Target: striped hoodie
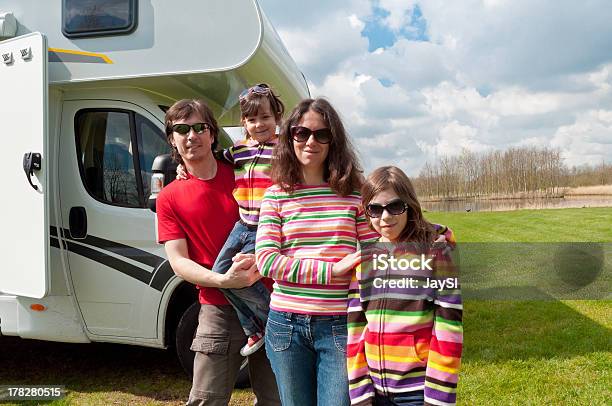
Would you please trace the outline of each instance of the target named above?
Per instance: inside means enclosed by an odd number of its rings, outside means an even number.
[[[272,184],[270,176],[271,168],[272,151],[278,140],[278,136],[264,143],[260,143],[253,139],[239,141],[233,146],[222,151],[222,158],[226,161],[234,166],[234,172],[236,185],[233,194],[239,206],[239,213],[241,220],[247,224],[257,226],[259,218],[259,214],[261,203],[265,190]]]
[[[385,271],[373,270],[373,261],[365,262],[358,267],[350,285],[348,311],[347,365],[349,380],[349,391],[352,405],[371,405],[375,394],[386,396],[424,389],[425,405],[456,405],[456,390],[461,357],[463,336],[462,319],[462,302],[458,284],[441,290],[431,287],[427,288],[428,281],[448,279],[458,282],[458,275],[449,257],[441,247],[431,249],[427,257],[432,259],[431,270]],[[411,277],[420,288],[385,284],[385,280],[407,281]],[[420,257],[411,249],[393,253],[394,257],[410,259]]]
[[[290,195],[275,184],[266,191],[261,208],[256,244],[257,265],[261,275],[275,279],[274,289],[271,298],[270,308],[277,311],[316,315],[346,315],[348,288],[350,280],[350,273],[342,278],[332,278],[333,264],[347,255],[356,251],[358,243],[374,241],[380,236],[369,228],[362,206],[359,193],[355,192],[345,197],[336,195],[327,184],[317,186],[297,185],[295,191]]]

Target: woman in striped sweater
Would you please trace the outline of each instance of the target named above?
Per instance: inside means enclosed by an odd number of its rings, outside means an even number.
[[[256,258],[260,273],[275,280],[265,338],[266,351],[276,377],[283,406],[334,405],[349,405],[346,363],[346,342],[347,338],[346,315],[348,288],[352,271],[360,259],[357,249],[358,242],[375,241],[379,236],[369,228],[361,204],[359,191],[362,181],[358,161],[339,116],[332,106],[324,99],[307,99],[298,104],[282,127],[272,170],[273,186],[266,191],[261,207],[256,243]]]
[[[424,219],[413,187],[407,176],[398,168],[390,166],[377,169],[368,177],[362,188],[363,203],[367,217],[374,229],[381,234],[379,248],[388,251],[385,264],[380,264],[381,254],[376,261],[365,261],[358,268],[350,286],[348,309],[348,358],[347,362],[351,403],[357,405],[454,405],[456,401],[456,389],[462,349],[462,306],[457,273],[443,244],[431,244],[436,236],[435,227]],[[415,260],[409,268],[391,265],[390,255],[406,262]],[[441,281],[445,281],[445,287],[440,289]]]

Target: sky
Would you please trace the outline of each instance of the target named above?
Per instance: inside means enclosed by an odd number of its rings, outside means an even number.
[[[567,165],[612,163],[612,9],[609,0],[570,1],[566,0],[371,0],[313,1],[259,0],[259,4],[272,23],[307,80],[312,96],[325,96],[338,110],[360,155],[366,173],[381,165],[397,165],[410,176],[416,176],[426,161],[432,163],[442,156],[458,155],[465,149],[478,153],[527,146],[559,148]]]

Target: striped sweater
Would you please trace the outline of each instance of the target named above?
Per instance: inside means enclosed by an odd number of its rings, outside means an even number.
[[[379,236],[369,228],[362,208],[360,195],[356,192],[346,197],[337,196],[328,185],[312,186],[298,185],[292,194],[287,193],[275,184],[267,190],[262,203],[256,242],[256,255],[258,269],[263,276],[270,277],[275,280],[270,306],[272,310],[314,315],[346,315],[348,288],[351,273],[342,278],[332,278],[333,264],[347,255],[356,251],[358,242],[375,241]]]
[[[250,225],[258,225],[260,206],[265,190],[272,184],[270,176],[271,168],[272,151],[277,142],[278,138],[276,137],[265,143],[259,143],[253,139],[243,140],[238,142],[233,146],[222,151],[222,158],[226,161],[234,166],[234,172],[236,185],[234,191],[234,197],[239,206],[239,213],[241,220]]]
[[[433,248],[427,257],[433,257],[431,270],[406,271],[372,270],[372,260],[359,266],[351,282],[349,294],[348,319],[347,362],[351,405],[371,405],[375,392],[384,396],[424,389],[425,405],[454,405],[456,401],[456,389],[462,349],[462,304],[459,287],[450,287],[440,290],[430,287],[411,288],[402,285],[391,286],[382,281],[414,279],[416,285],[447,278],[458,282],[456,269],[442,248]],[[392,253],[397,258],[409,259],[419,256],[409,251]]]

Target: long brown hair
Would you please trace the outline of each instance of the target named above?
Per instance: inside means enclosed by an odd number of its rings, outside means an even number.
[[[297,184],[304,182],[300,163],[295,155],[293,141],[290,132],[291,127],[298,124],[306,112],[311,111],[319,113],[323,118],[325,125],[331,130],[332,138],[325,164],[324,178],[334,192],[341,196],[346,196],[359,189],[363,182],[362,171],[355,151],[349,139],[343,124],[338,114],[328,101],[322,98],[302,100],[292,111],[289,117],[282,123],[279,141],[275,148],[271,175],[273,183],[277,184],[286,192],[293,193]]]
[[[407,206],[407,222],[398,239],[401,242],[408,242],[428,245],[432,244],[436,236],[433,225],[424,218],[420,204],[417,198],[416,192],[411,182],[405,173],[400,169],[394,166],[377,167],[366,179],[361,189],[363,206],[366,207],[376,195],[385,190],[390,189],[394,191],[398,196]],[[371,223],[369,216],[367,220]]]

